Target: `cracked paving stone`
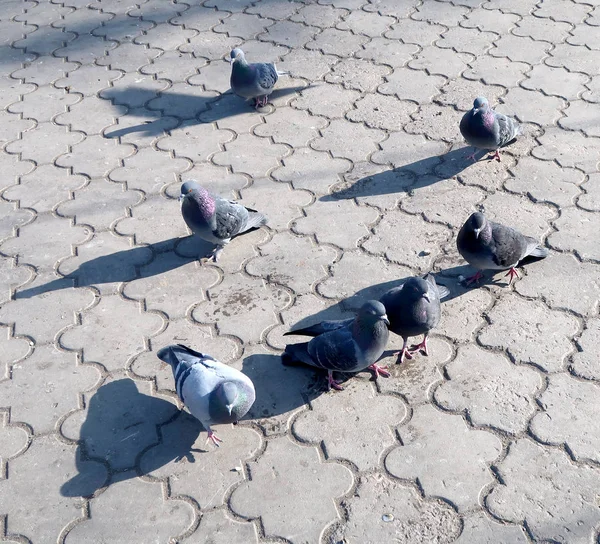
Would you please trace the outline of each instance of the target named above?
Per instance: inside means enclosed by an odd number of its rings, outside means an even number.
[[[273,114],[266,116],[265,123],[257,126],[253,129],[254,134],[261,137],[272,138],[275,143],[289,144],[293,149],[305,146],[312,140],[318,136],[320,130],[325,128],[327,121],[323,118],[310,115],[305,111],[288,108],[278,108]]]
[[[345,89],[340,85],[323,84],[322,83],[305,88],[301,92],[301,96],[295,99],[291,102],[291,106],[298,109],[307,110],[314,115],[320,115],[332,119],[343,117],[345,113],[351,109],[353,105],[360,97],[360,93],[354,90]],[[328,98],[323,102],[323,96]]]
[[[294,224],[294,230],[300,234],[315,235],[318,243],[332,244],[343,249],[355,249],[358,245],[358,241],[369,234],[369,226],[378,219],[379,213],[370,207],[358,206],[352,201],[337,200],[330,202],[319,200],[304,210],[306,215],[296,220]],[[326,216],[327,220],[323,221]]]
[[[333,158],[327,153],[319,152],[309,148],[294,149],[293,155],[282,158],[282,166],[271,172],[272,177],[281,182],[290,182],[295,189],[305,189],[317,194],[326,194],[330,186],[339,182],[341,175],[351,169],[352,164],[349,160]]]
[[[213,427],[223,441],[223,447],[214,448],[206,444],[205,431],[198,420],[186,412],[182,412],[175,420],[160,427],[162,442],[152,447],[143,453],[139,462],[141,472],[157,479],[164,480],[168,479],[171,495],[192,497],[204,509],[222,506],[225,502],[228,491],[244,479],[244,471],[236,470],[255,455],[261,444],[261,438],[255,430],[238,425],[221,425]]]
[[[436,46],[426,46],[418,53],[414,55],[413,59],[408,64],[409,67],[416,70],[426,70],[429,75],[439,75],[453,79],[458,77],[468,66],[473,60],[472,55],[458,53],[448,49],[441,49]]]
[[[508,87],[513,87],[520,81],[525,78],[525,73],[530,69],[528,64],[521,62],[507,62],[505,58],[499,58],[486,56],[479,56],[462,75],[467,79],[476,80],[481,80],[485,83],[491,85],[500,85]]]
[[[597,463],[600,461],[599,447],[600,425],[595,404],[598,398],[598,384],[589,381],[585,382],[574,378],[567,373],[550,375],[547,389],[538,397],[538,402],[543,410],[532,419],[530,426],[531,431],[536,438],[544,443],[560,445],[565,442],[577,461],[590,460]]]
[[[595,352],[596,347],[600,341],[600,319],[591,319],[586,323],[586,327],[581,336],[577,341],[582,350],[573,354],[572,363],[572,367],[575,374],[586,379],[600,381],[600,368],[597,363],[597,359]]]
[[[411,18],[400,19],[398,23],[392,26],[392,28],[385,33],[385,37],[394,40],[400,39],[406,44],[416,44],[421,47],[431,45],[435,40],[439,39],[446,29],[443,25],[429,24],[425,21],[421,21]]]
[[[389,75],[393,71],[388,67],[375,65],[369,61],[351,58],[343,60],[332,68],[329,74],[324,77],[326,81],[333,84],[342,84],[345,88],[354,89],[363,92],[374,92],[380,84],[384,83],[384,77]]]
[[[539,159],[551,161],[557,161],[560,166],[568,168],[578,168],[587,173],[591,173],[597,171],[600,160],[600,139],[596,138],[587,138],[582,134],[578,132],[568,131],[562,130],[557,127],[551,127],[542,135],[538,137],[541,145],[533,149],[532,154]]]
[[[204,536],[212,541],[212,544],[230,544],[233,542],[243,542],[249,544],[258,542],[256,533],[253,524],[248,522],[243,523],[232,519],[226,515],[225,511],[215,510],[213,511],[203,512],[199,527],[194,534],[203,539]]]
[[[91,510],[95,513],[89,518],[83,520],[72,528],[67,535],[64,542],[68,544],[81,543],[90,544],[96,541],[99,533],[109,541],[143,542],[158,541],[162,542],[173,541],[180,535],[185,534],[194,523],[194,515],[193,508],[187,502],[171,498],[164,500],[164,491],[161,485],[149,483],[136,478],[111,485],[106,491],[92,501]],[[142,521],[131,523],[132,515]],[[125,503],[128,508],[122,508]]]
[[[200,303],[192,312],[192,317],[196,322],[208,324],[215,323],[221,333],[238,337],[244,342],[259,342],[266,329],[277,323],[276,313],[289,304],[290,295],[282,288],[266,285],[262,280],[251,278],[238,274],[230,274],[217,286],[209,289],[209,300]]]
[[[355,35],[350,32],[331,28],[327,28],[321,33],[315,36],[314,40],[306,44],[305,47],[310,50],[319,50],[326,54],[331,54],[343,58],[353,56],[351,55],[362,48],[360,47],[370,40],[365,36]]]
[[[490,294],[482,290],[469,290],[459,297],[454,298],[443,303],[443,309],[445,314],[453,317],[453,319],[447,319],[442,322],[439,330],[448,336],[460,342],[467,342],[472,341],[474,332],[479,328],[484,321],[482,314],[492,302],[492,298]]]
[[[529,530],[535,539],[582,544],[590,542],[600,519],[600,512],[596,505],[598,489],[600,485],[600,471],[595,467],[573,464],[563,450],[545,448],[527,439],[520,439],[510,445],[507,457],[497,465],[497,469],[504,485],[497,484],[486,498],[486,504],[493,515],[513,523],[526,522]]]
[[[134,381],[128,378],[124,379],[108,378],[101,387],[94,391],[83,394],[85,408],[71,413],[62,422],[60,430],[66,439],[78,445],[79,455],[83,449],[90,458],[103,460],[114,470],[132,469],[139,454],[150,446],[158,443],[159,438],[157,428],[171,419],[179,411],[173,403],[152,395],[150,382]],[[84,470],[80,475],[65,485],[71,488],[77,486],[77,479],[85,479]]]
[[[336,63],[339,59],[333,56],[325,55],[318,51],[312,51],[304,49],[295,49],[285,56],[282,61],[277,63],[278,70],[289,72],[292,77],[299,78],[305,78],[312,82],[320,79],[330,71],[332,65]]]
[[[429,75],[423,71],[403,67],[401,68],[396,68],[392,74],[386,78],[388,82],[381,85],[378,90],[385,95],[396,95],[399,99],[413,101],[419,104],[423,104],[430,103],[435,95],[440,94],[440,88],[445,84],[446,79],[442,77],[434,75]]]
[[[303,441],[315,444],[322,443],[328,459],[348,459],[361,470],[375,469],[379,466],[383,452],[395,443],[395,429],[407,415],[407,410],[402,400],[397,396],[377,394],[370,382],[355,379],[339,394],[324,394],[311,402],[311,410],[302,412],[295,420],[293,424],[294,435]],[[369,406],[369,410],[365,410],[365,406]],[[348,425],[350,419],[352,424]]]
[[[494,434],[484,431],[470,429],[461,416],[446,414],[428,404],[415,408],[411,420],[399,429],[403,445],[392,450],[385,459],[385,467],[394,477],[411,480],[418,479],[426,495],[446,498],[460,511],[467,510],[477,505],[479,496],[483,488],[494,480],[488,464],[493,462],[501,452],[501,442]]]
[[[337,519],[339,515],[334,504],[334,499],[350,491],[353,479],[350,470],[338,463],[322,463],[316,448],[296,445],[285,436],[269,439],[264,453],[259,459],[248,464],[252,480],[244,482],[236,488],[230,498],[230,506],[233,511],[247,519],[260,518],[266,537],[277,536],[300,542],[316,542],[325,526]],[[259,482],[271,481],[271,485],[265,486]]]
[[[342,258],[331,267],[331,276],[317,286],[317,292],[326,298],[339,299],[345,299],[344,304],[349,308],[358,308],[367,300],[373,299],[377,300],[389,289],[399,284],[402,279],[413,275],[413,271],[407,267],[387,262],[382,258],[369,256],[359,251],[347,251],[342,254]]]
[[[360,475],[357,493],[350,498],[342,500],[342,506],[349,520],[334,528],[330,542],[361,542],[365,543],[386,542],[408,542],[416,544],[434,543],[439,544],[449,544],[456,541],[461,529],[460,519],[452,507],[441,500],[421,498],[413,489],[378,473]]]
[[[81,100],[81,97],[73,94],[68,94],[63,90],[57,89],[51,86],[37,87],[36,92],[24,95],[21,100],[8,106],[7,111],[14,114],[21,114],[25,118],[35,119],[36,123],[42,123],[51,122],[54,118],[60,114],[64,114],[71,107]]]
[[[63,333],[60,340],[62,346],[69,350],[81,350],[83,362],[95,362],[101,364],[110,371],[115,371],[127,366],[127,362],[146,349],[145,345],[148,338],[155,336],[160,332],[164,326],[163,320],[158,314],[141,310],[141,305],[129,301],[125,301],[117,296],[104,296],[95,307],[82,313],[81,320],[81,325],[71,328]],[[114,319],[114,314],[121,316],[118,321]]]
[[[355,109],[349,111],[345,116],[350,120],[359,123],[365,123],[368,127],[394,131],[401,130],[410,120],[410,115],[417,111],[418,106],[411,102],[398,100],[395,96],[391,95],[386,96],[376,93],[374,94],[368,94],[355,103]]]
[[[566,116],[559,120],[559,125],[564,128],[570,130],[580,130],[588,136],[600,137],[600,129],[590,122],[590,119],[598,112],[598,105],[589,103],[582,101],[572,101],[564,112]]]
[[[600,224],[600,218],[597,213],[592,213],[573,207],[563,209],[560,217],[555,222],[555,226],[559,232],[553,232],[548,238],[549,245],[563,251],[573,251],[583,259],[600,261],[600,252],[597,245],[594,234]]]
[[[65,526],[82,515],[80,496],[88,496],[105,483],[107,478],[106,467],[95,461],[84,461],[80,454],[75,454],[75,448],[59,441],[55,435],[47,435],[35,439],[26,453],[10,461],[10,476],[3,484],[4,491],[0,497],[0,511],[7,513],[7,530],[9,534],[43,535],[57,540]],[[85,474],[85,478],[79,479],[75,485],[65,488],[65,482],[77,473],[78,469]],[[30,485],[35,479],[35,486]]]
[[[405,66],[419,50],[418,46],[414,44],[405,44],[395,40],[381,37],[377,37],[372,39],[369,43],[365,44],[362,49],[354,54],[358,58],[374,61],[379,64],[384,64],[390,66],[395,69]]]
[[[438,248],[448,240],[451,233],[447,227],[437,224],[425,222],[420,216],[408,214],[399,210],[395,210],[386,213],[382,220],[373,229],[374,233],[361,246],[371,253],[385,255],[390,261],[419,270],[420,274],[430,269],[433,261],[439,253]],[[402,236],[403,231],[406,235]]]
[[[530,419],[536,411],[535,395],[542,387],[542,375],[528,366],[511,364],[506,357],[498,353],[487,352],[474,345],[460,346],[456,359],[444,367],[449,380],[444,381],[435,391],[434,396],[436,402],[445,409],[457,412],[466,411],[474,425],[500,429],[509,433],[517,434],[526,431]]]
[[[339,30],[351,30],[353,33],[366,35],[372,38],[379,37],[395,23],[395,19],[387,16],[361,10],[350,11],[350,15],[336,25]]]
[[[441,162],[440,156],[444,154],[448,151],[448,144],[441,142],[432,140],[428,140],[422,135],[415,135],[399,132],[393,134],[379,145],[383,149],[374,153],[371,160],[377,164],[391,164],[396,168],[412,172],[417,175],[420,175],[432,172],[434,167]]]
[[[372,152],[377,150],[377,144],[383,140],[385,135],[382,131],[374,129],[367,128],[362,125],[349,122],[343,119],[337,119],[331,122],[329,126],[321,131],[322,136],[312,141],[311,146],[314,150],[329,151],[334,157],[341,158],[346,158],[352,161],[366,160]]]
[[[264,140],[258,140],[249,134],[241,134],[232,142],[224,144],[226,151],[216,153],[211,159],[215,164],[223,166],[230,166],[235,173],[245,173],[253,177],[259,177],[263,176],[270,170],[280,165],[280,159],[289,154],[290,152],[289,148],[281,144],[274,144]]]
[[[54,432],[56,423],[67,413],[80,407],[77,392],[88,391],[98,384],[100,377],[98,369],[91,365],[77,365],[75,355],[59,351],[52,345],[37,347],[32,356],[12,367],[12,379],[0,383],[0,395],[5,403],[11,407],[11,415],[13,422],[23,422],[32,427],[34,435]]]
[[[479,544],[527,544],[529,541],[523,528],[499,523],[489,516],[481,512],[477,512],[467,517],[463,517],[463,529],[460,537],[456,540],[456,544],[470,544],[476,542]]]

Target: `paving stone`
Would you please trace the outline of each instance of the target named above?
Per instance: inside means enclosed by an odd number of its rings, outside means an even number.
[[[362,47],[364,48],[356,52],[355,56],[362,59],[371,60],[379,64],[384,64],[396,68],[404,66],[408,63],[419,50],[419,46],[412,44],[406,44],[402,43],[397,40],[380,37],[376,37]]]
[[[223,93],[227,92],[230,88],[230,74],[228,71],[224,71],[222,61],[219,60],[210,62],[196,70],[200,72],[185,79],[191,85],[201,85],[205,90]]]
[[[492,302],[492,298],[489,293],[482,290],[471,290],[466,292],[461,296],[444,302],[444,311],[449,315],[453,316],[453,319],[448,319],[443,322],[440,332],[456,340],[465,342],[471,341],[475,331],[484,323],[482,314]]]
[[[572,101],[564,112],[566,116],[559,120],[559,125],[564,128],[571,130],[579,130],[588,136],[600,137],[600,130],[589,123],[590,119],[595,113],[597,106],[583,101]]]
[[[319,80],[330,71],[330,67],[340,60],[333,56],[325,55],[318,51],[312,51],[304,49],[295,49],[285,56],[282,61],[277,63],[278,70],[289,72],[292,77],[296,77],[305,78],[311,81]],[[315,4],[307,6],[307,8],[315,6],[322,7]]]
[[[7,412],[2,412],[2,426],[0,429],[0,461],[2,464],[2,472],[3,480],[6,480],[6,464],[9,459],[17,456],[23,453],[28,449],[29,443],[29,432],[23,427],[15,425],[14,421],[9,425],[9,417]]]
[[[583,46],[575,46],[567,44],[558,44],[552,51],[552,55],[545,60],[546,64],[555,67],[563,67],[572,72],[583,72],[587,74],[595,74],[595,68],[594,59],[597,58],[597,51],[588,48]]]
[[[516,14],[523,16],[523,17],[529,15],[532,9],[537,8],[535,0],[528,0],[521,2],[517,0],[499,0],[499,2],[495,3],[494,7],[504,12]]]
[[[81,516],[81,496],[90,495],[107,480],[106,470],[100,463],[93,461],[84,461],[80,455],[75,455],[75,448],[59,441],[55,435],[48,435],[34,440],[27,453],[10,461],[10,478],[3,483],[4,492],[0,498],[0,509],[7,514],[7,529],[10,534],[42,535],[57,539],[65,526]],[[78,468],[85,471],[86,477],[66,493],[61,493],[61,488],[67,479],[77,473]],[[36,486],[30,485],[34,477]]]
[[[365,160],[370,153],[377,150],[377,144],[384,139],[384,135],[381,131],[364,127],[363,125],[351,123],[345,120],[337,119],[328,124],[330,125],[321,131],[321,137],[316,139],[311,142],[311,148],[322,151],[328,151],[335,157],[342,158],[346,158],[352,161]]]
[[[27,266],[15,266],[15,259],[3,258],[0,262],[0,304],[2,304],[10,299],[17,288],[28,282],[34,277],[34,273],[33,269]]]
[[[507,35],[502,37],[494,43],[494,47],[489,53],[494,57],[506,57],[512,61],[531,64],[539,64],[544,58],[548,57],[549,53],[552,48],[552,44],[546,42],[536,41],[528,37],[523,37],[512,35]]]
[[[256,533],[252,524],[247,522],[242,523],[227,516],[223,511],[216,510],[211,512],[203,513],[199,527],[195,534],[201,538],[205,537],[212,539],[214,544],[228,544],[232,542],[244,542],[249,544],[254,542],[258,542]]]
[[[477,542],[483,544],[525,544],[529,541],[526,536],[524,529],[518,526],[501,524],[482,513],[478,512],[470,516],[463,518],[463,530],[459,538],[455,542],[458,544],[465,544],[473,542]]]
[[[439,90],[446,81],[443,77],[433,75],[429,75],[421,71],[412,70],[408,68],[396,68],[392,74],[387,79],[388,83],[385,83],[379,87],[379,91],[383,94],[395,94],[399,99],[413,101],[419,104],[423,104],[430,103],[435,96],[440,92]]]
[[[590,81],[586,83],[587,90],[582,93],[581,97],[586,100],[591,102],[598,103],[600,102],[600,76],[594,76]]]
[[[481,31],[478,29],[460,27],[451,28],[443,34],[443,38],[436,42],[436,46],[442,48],[451,48],[458,52],[467,53],[477,56],[482,55],[492,47],[493,43],[499,37],[494,33]]]
[[[118,42],[131,43],[135,38],[141,36],[143,32],[149,30],[154,26],[151,21],[144,21],[138,17],[128,16],[135,11],[135,9],[128,12],[126,17],[116,17],[106,24],[100,27],[93,29],[91,33],[96,36],[104,37],[108,40]]]
[[[63,91],[50,86],[46,87],[39,87],[35,92],[24,95],[21,101],[12,104],[6,109],[10,112],[16,114],[20,113],[26,118],[34,119],[39,123],[50,122],[59,114],[66,112],[69,107],[80,101],[80,97],[75,95],[67,94]]]
[[[358,491],[353,497],[342,500],[342,505],[348,517],[348,521],[335,528],[331,536],[331,542],[383,542],[396,540],[421,544],[432,542],[443,544],[454,542],[460,532],[460,521],[455,511],[447,503],[437,500],[423,499],[416,494],[414,490],[378,473],[372,473],[360,476]]]
[[[241,45],[241,38],[230,37],[220,34],[216,34],[212,32],[202,32],[190,40],[188,44],[180,46],[179,51],[186,53],[192,53],[195,57],[208,60],[218,60],[228,53],[234,48]],[[250,51],[246,51],[250,60]]]
[[[346,88],[354,89],[363,92],[374,92],[380,84],[384,82],[384,77],[391,74],[390,68],[381,66],[374,65],[366,60],[354,59],[345,59],[335,65],[325,77],[326,81],[333,84],[341,84]]]
[[[542,18],[549,18],[555,21],[564,22],[574,24],[581,23],[590,10],[590,6],[579,3],[572,5],[562,0],[560,0],[551,4],[543,5],[534,10],[535,16]]]
[[[314,115],[321,115],[331,119],[342,117],[360,97],[360,93],[354,90],[345,89],[339,85],[327,85],[321,84],[303,89],[300,97],[293,100],[292,107],[307,110]],[[318,99],[324,95],[327,95],[327,102]]]
[[[411,15],[412,19],[426,21],[430,23],[443,25],[448,27],[455,26],[461,22],[469,10],[463,7],[446,4],[442,3],[438,6],[426,3],[417,7],[417,11]]]
[[[448,149],[448,145],[443,142],[428,140],[422,135],[413,135],[399,132],[393,134],[381,144],[382,151],[378,151],[372,155],[372,161],[378,164],[391,164],[396,168],[411,172],[418,175],[432,172],[433,167],[441,162],[440,156],[444,154]]]
[[[369,3],[364,5],[363,8],[366,11],[376,11],[386,15],[393,16],[399,18],[404,18],[415,11],[415,7],[407,3],[398,3],[393,0],[371,0]]]
[[[585,330],[577,341],[582,350],[577,352],[572,357],[572,366],[574,371],[577,375],[587,379],[600,380],[600,373],[594,353],[595,347],[600,339],[600,320],[596,319],[591,319],[587,322]]]
[[[394,430],[406,416],[407,411],[404,404],[397,396],[376,394],[370,382],[353,380],[340,394],[324,394],[311,402],[311,410],[303,412],[294,422],[293,429],[295,436],[306,442],[318,444],[322,443],[328,459],[347,459],[356,465],[360,471],[378,468],[383,451],[395,443]],[[351,427],[346,426],[347,418],[351,418],[353,422]],[[371,407],[368,411],[364,409],[365,405]]]
[[[70,107],[68,113],[60,114],[55,117],[54,122],[60,125],[66,125],[73,131],[77,130],[89,134],[101,134],[107,129],[111,128],[116,122],[117,118],[127,113],[127,109],[123,106],[115,106],[105,100],[95,97],[85,97],[77,104]]]
[[[81,93],[85,96],[94,95],[110,85],[111,82],[119,78],[120,72],[116,70],[111,70],[104,66],[90,65],[80,66],[76,71],[70,71],[66,76],[56,80],[53,84],[59,89],[63,88],[73,92]],[[51,65],[45,67],[48,71],[49,79],[51,74],[55,74],[53,66]],[[77,66],[73,63],[63,63],[63,65],[71,66]],[[34,78],[32,74],[32,82],[39,83]],[[43,73],[44,67],[41,67]],[[53,83],[51,80],[47,83]]]
[[[413,480],[418,478],[426,496],[444,497],[452,503],[460,512],[477,505],[479,495],[483,487],[492,482],[493,478],[488,466],[501,453],[501,442],[497,437],[489,432],[469,429],[461,416],[445,414],[427,404],[414,409],[411,420],[399,429],[403,445],[392,450],[385,459],[385,467],[394,477]]]
[[[490,85],[477,81],[477,82],[461,78],[454,80],[450,80],[442,89],[442,94],[436,97],[436,101],[442,104],[453,106],[464,113],[473,107],[474,98],[483,92],[490,103],[494,104],[498,102],[498,98],[506,92],[505,88],[495,85]],[[460,121],[459,115],[456,115],[457,125]]]
[[[525,36],[530,37],[535,40],[544,41],[552,43],[560,43],[568,36],[571,29],[570,25],[546,18],[542,18],[538,16],[525,16],[518,22],[512,32],[515,36]],[[547,6],[541,6],[543,10]]]
[[[313,542],[317,540],[325,526],[339,517],[332,500],[346,493],[351,489],[353,479],[349,470],[342,465],[335,463],[322,463],[315,448],[299,446],[293,443],[286,437],[270,439],[263,455],[256,461],[249,463],[251,479],[237,487],[230,498],[230,506],[234,512],[248,519],[260,518],[267,537],[278,536],[301,542]],[[268,477],[273,483],[267,487],[259,484]],[[289,470],[290,465],[295,467],[294,471]],[[297,515],[300,507],[303,515]]]
[[[106,41],[101,37],[90,34],[82,34],[75,39],[67,43],[62,43],[65,45],[53,51],[53,55],[67,59],[70,62],[78,63],[84,65],[90,65],[94,64],[101,59],[105,59],[109,51],[117,47],[118,43],[114,41]]]
[[[52,344],[36,348],[32,356],[12,367],[12,379],[0,383],[0,393],[3,405],[11,406],[12,422],[23,422],[30,426],[36,435],[52,432],[60,418],[72,410],[81,408],[77,392],[88,391],[98,384],[100,376],[98,369],[91,365],[76,365],[76,355],[58,351]]]
[[[193,38],[197,33],[191,29],[174,29],[172,24],[163,22],[142,34],[134,39],[134,44],[143,44],[153,48],[159,48],[166,51],[176,50],[180,46],[186,45],[189,39]]]
[[[492,85],[501,85],[507,87],[511,87],[517,85],[521,80],[525,79],[525,73],[529,70],[529,66],[523,62],[508,62],[503,58],[489,57],[479,57],[471,63],[469,68],[463,73],[463,77],[474,80],[482,80],[484,83]]]
[[[466,411],[474,425],[491,427],[510,433],[517,434],[526,430],[530,419],[536,412],[535,396],[542,386],[542,379],[540,374],[529,367],[510,363],[506,357],[498,353],[485,351],[474,345],[460,346],[456,358],[444,368],[450,379],[444,382],[435,390],[434,399],[445,409],[459,412]]]
[[[328,28],[321,33],[315,36],[314,40],[306,44],[305,47],[310,50],[319,50],[325,54],[331,54],[340,57],[348,57],[360,49],[362,45],[368,42],[368,37],[356,35],[351,32]]]
[[[600,254],[597,249],[597,244],[594,244],[593,235],[599,221],[598,214],[586,212],[576,208],[566,208],[554,223],[559,232],[554,232],[549,236],[548,241],[551,246],[564,251],[575,251],[582,259],[592,259],[596,261],[600,261]]]
[[[172,25],[182,26],[196,30],[201,32],[209,30],[218,25],[222,20],[227,18],[230,14],[226,12],[215,10],[212,6],[194,5],[189,7],[182,15],[176,16],[169,20]]]
[[[486,499],[486,503],[494,516],[515,523],[525,521],[534,538],[577,543],[589,542],[592,534],[600,520],[600,516],[593,502],[600,479],[600,475],[595,467],[573,464],[562,450],[545,448],[527,439],[519,439],[510,446],[508,456],[496,467],[505,485],[497,485]],[[545,497],[542,504],[540,497]]]
[[[406,19],[401,19],[388,30],[384,36],[392,40],[400,39],[407,44],[416,44],[422,47],[429,45],[441,37],[441,36],[447,28],[437,24],[429,24],[425,21],[421,20],[416,20],[411,17]]]
[[[343,8],[350,11],[352,10],[361,8],[365,4],[363,0],[322,0],[325,5],[331,5],[337,8]]]
[[[261,438],[255,430],[241,426],[223,425],[215,426],[215,431],[224,442],[224,447],[212,448],[205,444],[206,439],[203,427],[196,418],[184,411],[173,421],[161,426],[162,442],[143,453],[140,460],[140,468],[143,473],[162,480],[168,479],[172,495],[184,495],[192,498],[205,510],[223,505],[229,490],[244,479],[243,463],[255,455],[261,444]]]
[[[405,130],[411,134],[422,134],[426,136],[431,140],[443,140],[450,143],[456,139],[456,112],[447,107],[434,104],[428,104],[420,107],[418,112],[412,114],[412,121],[405,126]]]
[[[290,19],[297,22],[301,22],[313,26],[318,26],[322,28],[326,28],[334,26],[346,12],[346,11],[327,5],[309,4],[300,8],[296,14],[291,15]]]
[[[263,4],[259,3],[254,5],[247,9],[247,13],[257,14],[264,18],[279,20],[289,19],[302,5],[295,2],[282,2],[280,3],[267,3]]]
[[[587,173],[591,173],[597,171],[599,161],[598,160],[600,149],[600,140],[596,138],[587,138],[581,133],[570,131],[566,131],[552,127],[547,130],[542,136],[538,137],[541,145],[533,150],[532,154],[536,157],[545,160],[552,160],[557,161],[560,166],[568,168],[576,167]]]
[[[185,120],[190,119],[194,119],[201,113],[207,110],[211,102],[214,102],[218,95],[213,91],[204,91],[201,87],[189,85],[188,83],[176,83],[158,97],[151,100],[147,103],[147,108],[151,110],[160,111],[163,115],[177,117]]]
[[[369,94],[355,103],[355,109],[348,112],[346,116],[349,120],[360,123],[365,123],[368,127],[389,130],[401,130],[405,124],[409,121],[411,113],[416,112],[417,106],[410,102],[398,100],[395,96],[386,96],[376,93],[374,94]]]
[[[276,44],[286,46],[292,48],[299,48],[303,46],[312,39],[318,33],[318,28],[309,26],[303,24],[290,21],[280,21],[268,28],[268,31],[260,35],[259,39],[271,41]]]
[[[192,54],[179,51],[168,51],[153,59],[151,63],[138,68],[141,73],[150,75],[153,74],[158,78],[167,80],[173,83],[186,81],[191,76],[198,73],[198,69],[200,69],[206,64],[205,60],[195,58]]]
[[[362,34],[373,38],[380,36],[395,23],[395,19],[387,16],[361,10],[351,11],[349,16],[337,24],[337,28],[341,30],[349,30],[357,34]]]
[[[408,67],[419,70],[426,70],[429,75],[440,75],[449,78],[456,78],[465,70],[473,59],[471,55],[459,53],[445,49],[441,49],[435,46],[426,46],[419,53],[415,54],[413,59],[408,63]]]
[[[16,234],[16,229],[33,221],[35,216],[31,210],[18,209],[15,205],[7,203],[9,202],[0,201],[0,209],[2,213],[0,223],[0,240],[5,240],[9,238],[13,238]]]
[[[278,108],[274,113],[265,117],[265,123],[257,126],[253,130],[255,135],[268,138],[270,137],[274,142],[287,144],[293,148],[306,146],[309,142],[319,135],[319,130],[323,129],[327,125],[327,121],[320,117],[311,116],[304,111],[287,108]]]

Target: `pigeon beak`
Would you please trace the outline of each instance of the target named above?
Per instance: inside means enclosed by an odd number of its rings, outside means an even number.
[[[185,197],[185,195],[181,194],[180,194],[178,198],[178,202],[181,202]]]
[[[230,65],[232,65],[234,63],[235,59],[236,58],[231,57],[229,60]]]
[[[474,229],[475,237],[477,239],[478,239],[481,231],[481,229],[476,229],[478,228]]]
[[[226,407],[230,416],[232,413],[233,406],[231,403],[230,405],[226,405]]]
[[[387,315],[384,314],[381,319],[388,327],[390,326],[390,322],[387,316]]]

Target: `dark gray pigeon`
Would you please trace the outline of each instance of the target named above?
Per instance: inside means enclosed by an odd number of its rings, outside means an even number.
[[[473,108],[462,117],[460,124],[460,130],[467,143],[476,148],[475,152],[467,157],[476,161],[475,155],[477,148],[495,151],[494,158],[500,162],[500,157],[498,149],[506,145],[517,137],[522,131],[520,125],[514,120],[491,109],[487,100],[485,97],[477,97],[474,102]]]
[[[430,273],[423,278],[419,277],[413,277],[409,279],[401,286],[392,289],[385,293],[380,300],[384,305],[390,321],[390,330],[402,337],[404,342],[402,349],[399,353],[399,362],[403,362],[404,358],[411,359],[415,353],[420,351],[428,356],[427,340],[429,332],[439,324],[441,317],[441,307],[440,300],[448,295],[449,291],[446,287],[437,285],[435,279]],[[408,349],[407,345],[409,337],[421,335],[425,335],[422,342]]]
[[[235,94],[246,99],[254,99],[256,108],[266,105],[276,83],[280,75],[287,75],[287,72],[278,71],[274,63],[248,63],[245,58],[244,52],[238,48],[234,48],[230,54],[230,62],[232,69],[230,80],[230,85]]]
[[[255,390],[252,381],[243,373],[218,361],[212,357],[198,352],[181,344],[166,346],[157,352],[157,357],[172,367],[177,394],[193,416],[199,420],[208,433],[207,443],[210,439],[217,447],[222,440],[216,436],[209,425],[218,424],[236,423],[248,412],[255,400]]]
[[[267,218],[263,214],[235,202],[210,193],[192,180],[182,184],[180,198],[182,215],[187,225],[194,234],[207,241],[217,245],[211,256],[216,263],[225,245],[236,235],[258,228],[267,223]]]
[[[510,270],[505,276],[510,276],[509,285],[518,274],[515,268],[518,264],[523,264],[543,259],[548,255],[548,250],[539,244],[537,240],[521,233],[509,227],[487,220],[482,213],[477,212],[470,216],[460,230],[457,237],[457,248],[459,252],[467,262],[478,270],[475,275],[467,279],[467,285],[478,281],[483,275],[482,270]]]
[[[333,378],[333,371],[356,373],[368,368],[374,372],[376,377],[389,375],[385,368],[374,364],[382,355],[387,343],[389,335],[388,327],[389,323],[384,307],[380,302],[372,300],[366,302],[360,309],[356,317],[346,320],[323,322],[317,325],[303,329],[288,331],[288,335],[293,334],[315,336],[310,342],[287,345],[282,358],[285,365],[296,361],[328,371],[328,386],[339,390],[343,388]]]

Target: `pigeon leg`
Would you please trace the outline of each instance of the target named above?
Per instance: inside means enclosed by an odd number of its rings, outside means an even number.
[[[465,157],[468,161],[470,158],[473,162],[477,162],[476,155],[477,150],[476,147],[472,154],[465,155]]]
[[[397,363],[402,363],[406,357],[406,359],[411,359],[414,357],[413,356],[410,352],[407,347],[408,338],[405,338],[404,341],[401,351],[397,352],[392,355],[397,356],[399,356]]]
[[[493,159],[498,160],[496,161],[501,162],[501,158],[499,152],[499,150],[495,150],[495,153]]]
[[[216,436],[216,435],[212,430],[208,429],[208,436],[206,442],[207,444],[210,440],[217,447],[221,446],[220,445],[219,443],[223,440]]]
[[[332,387],[337,390],[343,390],[343,386],[342,388],[339,382],[333,379],[333,374],[331,370],[329,370],[327,379],[328,381],[328,389],[329,391]]]
[[[224,246],[217,246],[213,251],[209,259],[216,263],[222,252],[224,248]]]
[[[509,286],[510,285],[515,277],[519,278],[519,276],[517,270],[513,267],[511,267],[511,268],[507,274],[504,276],[510,276],[509,282]]]
[[[480,279],[484,276],[483,272],[479,269],[476,274],[466,279],[466,285],[470,285],[473,283],[478,283]]]
[[[376,364],[372,364],[367,368],[374,372],[376,380],[379,376],[386,377],[390,377],[390,373],[387,366],[380,366]]]
[[[411,354],[418,353],[419,351],[428,357],[429,353],[428,354],[427,340],[428,336],[425,334],[422,342],[416,345],[412,346],[411,347]]]

